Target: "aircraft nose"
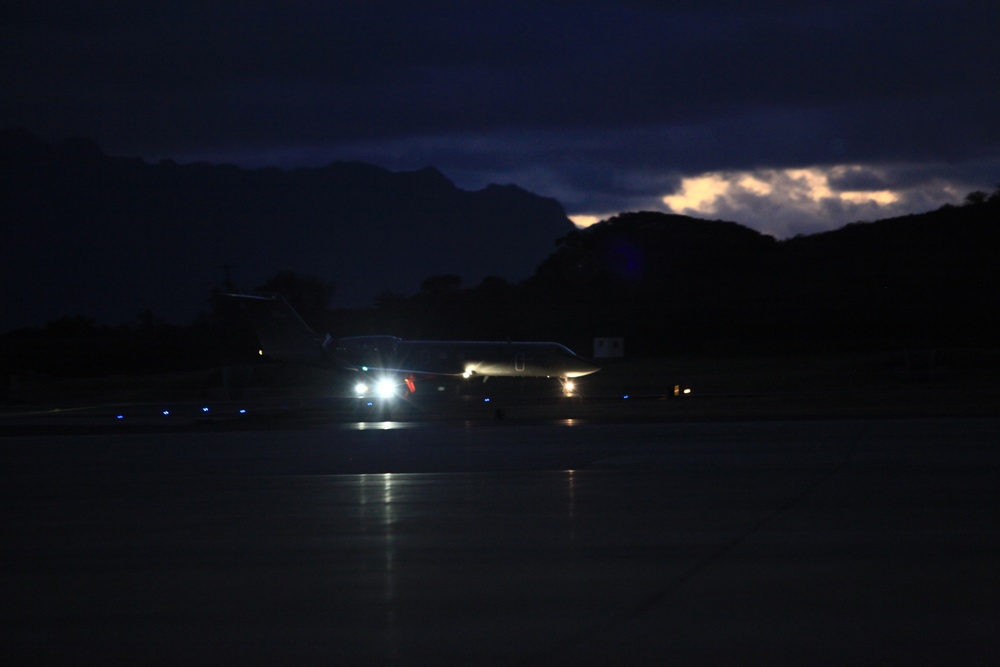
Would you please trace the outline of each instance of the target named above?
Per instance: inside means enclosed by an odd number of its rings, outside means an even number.
[[[575,368],[572,377],[580,377],[594,373],[600,370],[600,366],[593,362],[581,357],[576,357],[574,364]]]

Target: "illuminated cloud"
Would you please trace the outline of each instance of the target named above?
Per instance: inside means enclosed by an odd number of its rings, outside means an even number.
[[[662,198],[663,203],[674,213],[732,220],[779,238],[831,229],[856,221],[880,219],[933,208],[960,200],[961,186],[941,180],[893,184],[900,178],[887,168],[874,168],[857,165],[837,165],[824,167],[710,172],[683,178],[675,192]]]
[[[570,215],[569,218],[578,228],[585,228],[597,223],[610,216],[584,215]]]

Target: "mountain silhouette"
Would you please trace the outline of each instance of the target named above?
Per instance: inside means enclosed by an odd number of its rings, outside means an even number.
[[[226,264],[237,289],[252,289],[284,270],[334,283],[335,330],[408,336],[553,338],[584,347],[591,336],[625,336],[635,354],[801,350],[823,348],[995,347],[1000,327],[992,313],[1000,299],[995,249],[1000,248],[1000,194],[971,193],[966,204],[779,241],[736,223],[651,212],[624,213],[580,231],[572,226],[558,203],[512,186],[490,186],[477,192],[461,191],[435,169],[396,173],[361,163],[335,163],[320,169],[246,170],[231,166],[158,164],[105,155],[95,143],[79,139],[48,145],[28,133],[9,131],[0,136],[4,192],[1,200],[3,317],[0,330],[80,314],[101,322],[132,321],[141,313],[185,322],[206,308],[211,289],[223,286]]]
[[[206,304],[211,288],[222,286],[226,266],[236,289],[251,289],[279,271],[292,270],[318,277],[335,285],[332,306],[365,307],[380,293],[413,294],[429,275],[454,274],[470,287],[493,275],[508,280],[523,280],[553,249],[555,240],[574,228],[559,203],[511,185],[492,185],[475,192],[461,190],[434,168],[398,173],[362,163],[333,163],[326,167],[284,171],[203,164],[147,163],[140,159],[107,156],[94,142],[76,138],[55,144],[44,142],[26,131],[10,130],[0,133],[2,257],[3,312],[0,330],[40,323],[64,315],[83,314],[108,323],[128,322],[147,309],[173,322],[189,322]]]
[[[567,323],[560,333],[568,337],[575,330],[627,337],[633,350],[649,354],[665,351],[801,350],[829,347],[878,347],[995,346],[1000,327],[992,313],[1000,298],[996,253],[1000,245],[1000,197],[997,193],[974,203],[869,223],[855,223],[834,231],[779,241],[731,222],[695,219],[655,212],[626,213],[566,236],[526,283],[538,303],[533,318],[548,320],[552,328]]]

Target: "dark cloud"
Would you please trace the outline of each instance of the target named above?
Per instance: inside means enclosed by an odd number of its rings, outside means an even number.
[[[136,3],[98,2],[8,3],[2,11],[0,79],[7,94],[0,101],[0,126],[24,126],[52,140],[73,134],[91,137],[111,153],[287,166],[320,164],[341,158],[368,160],[392,168],[438,167],[461,184],[479,188],[491,180],[510,181],[561,200],[570,212],[609,213],[654,205],[678,187],[680,177],[724,170],[867,164],[905,174],[908,164],[942,165],[984,188],[1000,178],[993,170],[1000,154],[1000,102],[999,4],[973,1],[629,2],[490,1],[486,2],[211,2]]]

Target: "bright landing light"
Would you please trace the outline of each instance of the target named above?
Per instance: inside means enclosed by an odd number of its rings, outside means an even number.
[[[379,397],[384,398],[389,398],[394,396],[396,390],[395,383],[387,379],[383,379],[378,382],[376,386],[376,391]]]

